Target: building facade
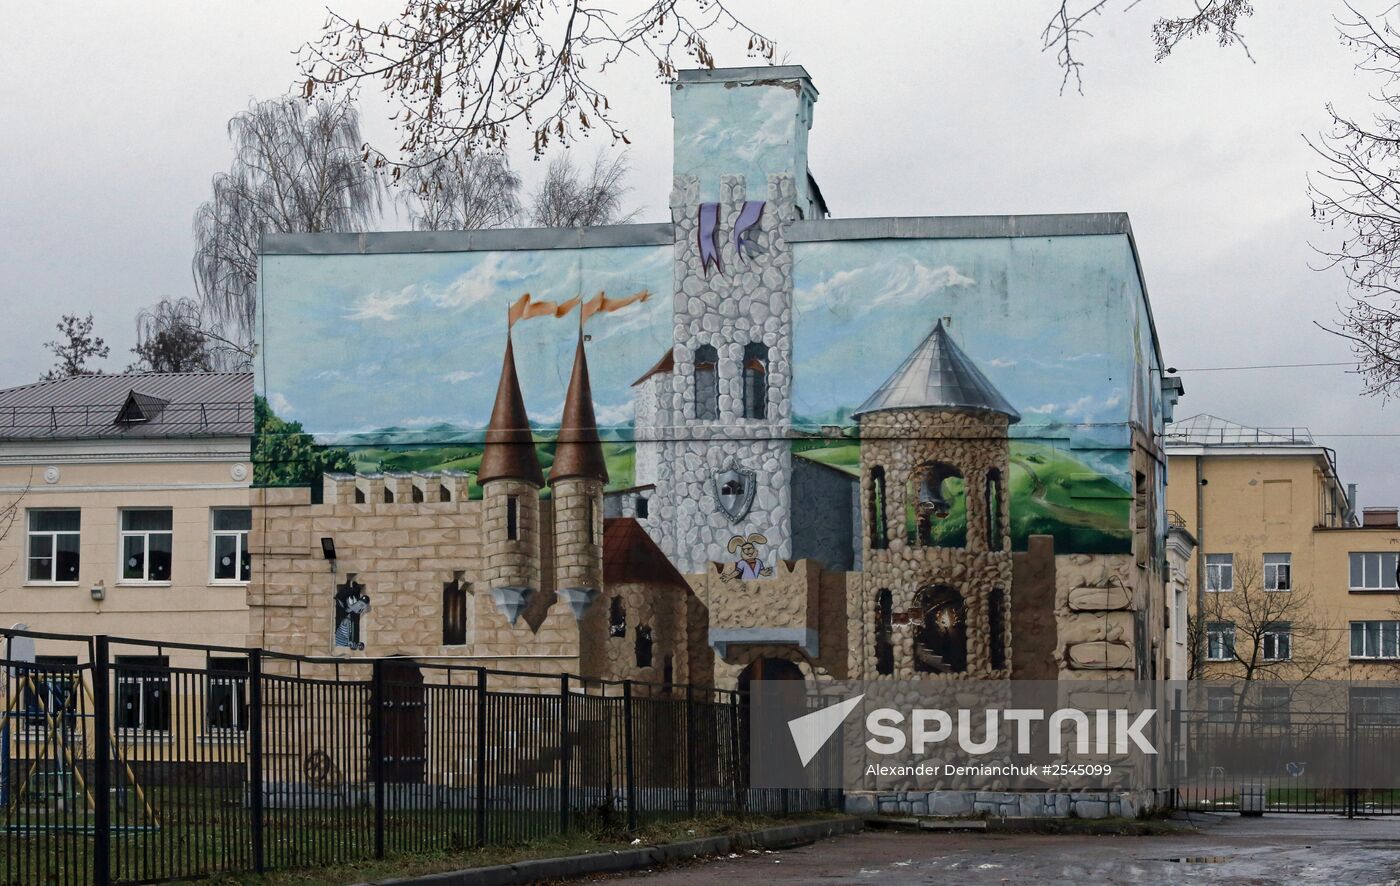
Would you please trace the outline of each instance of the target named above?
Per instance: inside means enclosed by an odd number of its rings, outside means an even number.
[[[252,573],[250,487],[252,481],[253,377],[247,373],[79,375],[0,391],[0,490],[6,509],[7,530],[0,541],[0,561],[9,566],[0,578],[0,619],[7,625],[54,633],[138,638],[158,642],[242,646],[248,635],[247,592]],[[246,657],[118,643],[112,647],[118,669],[114,723],[119,730],[167,738],[183,730],[182,741],[241,727],[242,708],[226,684],[214,679],[193,721],[171,722],[171,677],[147,678],[136,670],[147,665],[247,672]],[[34,650],[40,663],[86,663],[87,651],[67,642],[39,639]]]
[[[1355,509],[1355,489],[1341,482],[1334,454],[1302,428],[1254,429],[1210,415],[1197,415],[1173,424],[1167,436],[1171,476],[1168,506],[1200,545],[1189,575],[1191,608],[1201,623],[1198,676],[1241,678],[1245,662],[1257,662],[1261,679],[1394,680],[1400,673],[1400,611],[1397,582],[1400,565],[1400,529],[1395,508]],[[1243,606],[1251,598],[1261,604]]]
[[[323,489],[259,487],[252,544],[263,564],[250,589],[253,641],[298,652],[430,656],[604,678],[742,686],[755,677],[930,679],[1164,677],[1170,670],[1165,454],[1158,441],[1181,387],[1162,376],[1157,340],[1126,216],[831,219],[806,160],[817,90],[799,67],[683,72],[671,88],[676,152],[669,222],[604,228],[268,237],[262,255],[260,397],[356,464],[354,474],[327,476]]]

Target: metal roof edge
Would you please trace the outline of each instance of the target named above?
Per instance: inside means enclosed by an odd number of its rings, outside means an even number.
[[[567,228],[511,228],[464,231],[397,231],[393,232],[264,234],[260,243],[259,255],[324,255],[413,254],[445,252],[507,251],[674,245],[674,232],[672,222]]]
[[[875,217],[814,219],[794,221],[787,227],[786,238],[789,242],[817,242],[837,240],[884,239],[943,239],[1107,235],[1127,235],[1131,241],[1132,236],[1127,214],[1120,212],[1012,215]]]

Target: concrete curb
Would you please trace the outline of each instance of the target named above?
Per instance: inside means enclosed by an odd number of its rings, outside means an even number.
[[[809,823],[782,826],[734,835],[725,835],[631,849],[534,860],[413,877],[369,881],[355,886],[499,886],[576,878],[586,875],[630,871],[712,855],[723,855],[742,850],[791,848],[834,836],[859,832],[865,825],[861,818],[852,816]]]

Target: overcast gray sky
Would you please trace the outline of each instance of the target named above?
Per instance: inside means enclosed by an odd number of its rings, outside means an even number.
[[[1188,368],[1348,360],[1345,344],[1311,325],[1334,316],[1346,289],[1340,273],[1310,271],[1318,231],[1310,219],[1304,178],[1315,162],[1302,137],[1324,126],[1324,102],[1364,110],[1369,80],[1356,72],[1330,21],[1338,0],[1263,5],[1245,28],[1256,63],[1207,41],[1187,45],[1166,63],[1154,64],[1147,31],[1161,0],[1103,18],[1085,47],[1085,95],[1059,95],[1060,74],[1037,38],[1054,0],[968,0],[846,3],[785,0],[732,0],[754,25],[779,41],[781,61],[805,65],[820,92],[811,140],[811,165],[836,216],[1127,211],[1132,219],[1167,364]],[[61,312],[91,312],[112,347],[111,370],[127,365],[137,310],[161,297],[191,294],[192,214],[230,158],[224,123],[250,100],[284,94],[295,78],[294,49],[317,34],[325,15],[322,4],[260,0],[102,4],[59,1],[10,7],[0,39],[0,83],[0,292],[8,309],[0,333],[0,387],[32,382],[51,361],[43,349]],[[1399,438],[1355,435],[1400,433],[1400,407],[1360,396],[1360,380],[1339,368],[1183,373],[1187,391],[1179,415],[1209,412],[1254,426],[1305,426],[1338,453],[1343,479],[1360,485],[1362,505],[1400,503]],[[665,218],[672,146],[667,91],[640,61],[609,80],[611,102],[631,128],[634,204],[645,221]],[[395,12],[400,0],[335,0],[338,11],[375,21]],[[381,107],[365,104],[367,137],[392,148],[392,134]],[[520,142],[513,154],[529,183],[541,172]]]

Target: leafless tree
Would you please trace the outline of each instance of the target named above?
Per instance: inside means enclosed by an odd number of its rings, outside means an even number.
[[[741,21],[730,9],[730,0],[484,0],[405,0],[403,11],[391,21],[365,24],[331,11],[319,39],[302,46],[299,58],[306,98],[321,90],[345,90],[365,82],[382,83],[399,109],[394,116],[400,135],[399,151],[405,159],[480,154],[502,149],[514,124],[528,126],[537,157],[554,143],[565,144],[597,130],[627,144],[626,132],[615,117],[600,82],[607,69],[625,57],[649,58],[660,78],[673,78],[681,58],[706,68],[716,65],[709,37],[717,35],[754,58],[772,62],[776,44]],[[371,152],[376,165],[391,167],[396,178],[410,161],[394,162],[378,151]]]
[[[109,356],[110,348],[101,337],[95,335],[93,315],[89,313],[84,317],[66,313],[55,326],[61,335],[58,339],[45,343],[45,347],[56,357],[55,365],[41,377],[45,381],[95,373],[99,370],[88,366],[91,359],[105,359]]]
[[[259,238],[265,233],[320,232],[353,232],[367,229],[382,208],[382,184],[363,162],[358,113],[349,99],[307,102],[283,98],[253,103],[229,121],[228,132],[236,154],[230,170],[213,177],[212,196],[195,214],[194,229],[197,246],[192,266],[197,290],[207,315],[219,326],[220,335],[250,354],[255,324]]]
[[[1309,179],[1314,218],[1326,227],[1340,231],[1340,243],[1318,249],[1326,259],[1324,267],[1341,267],[1349,282],[1349,300],[1334,323],[1322,327],[1349,340],[1368,393],[1386,398],[1400,394],[1400,87],[1400,38],[1392,5],[1382,17],[1366,16],[1348,4],[1346,14],[1337,20],[1341,39],[1359,53],[1358,69],[1377,78],[1378,85],[1372,96],[1379,106],[1370,119],[1348,117],[1329,104],[1330,127],[1308,143],[1321,158],[1323,168]]]
[[[629,165],[625,153],[610,157],[601,151],[587,170],[577,168],[567,153],[562,153],[551,161],[544,179],[530,196],[529,216],[531,223],[540,227],[570,227],[624,223],[634,217],[635,213],[625,215],[621,213],[623,195],[629,190],[626,181]]]
[[[455,154],[435,161],[426,157],[410,163],[407,173],[400,178],[400,197],[417,230],[465,230],[505,227],[514,224],[521,211],[520,195],[521,178],[511,167],[505,153],[494,152],[470,156]]]
[[[1262,683],[1285,683],[1291,687],[1319,677],[1328,669],[1344,663],[1342,629],[1328,620],[1325,609],[1309,588],[1291,584],[1288,590],[1270,590],[1257,563],[1245,562],[1234,565],[1232,590],[1205,593],[1202,609],[1195,617],[1194,632],[1205,641],[1191,648],[1190,672],[1204,679],[1231,681],[1237,687],[1236,724],[1238,729],[1246,712],[1261,710],[1266,704],[1252,688]],[[1211,643],[1210,633],[1214,625],[1231,626],[1232,640]],[[1210,656],[1212,646],[1224,655]]]
[[[1248,47],[1239,28],[1241,20],[1252,16],[1254,12],[1250,0],[1190,0],[1189,4],[1182,3],[1183,13],[1162,15],[1153,22],[1151,33],[1157,62],[1166,59],[1182,42],[1195,38],[1213,35],[1221,47],[1239,46],[1252,61]],[[1073,82],[1076,91],[1082,92],[1082,61],[1078,53],[1079,44],[1093,36],[1089,26],[1097,18],[1120,11],[1110,0],[1060,0],[1041,34],[1042,51],[1053,52],[1063,73],[1061,92]],[[1132,9],[1144,0],[1124,0],[1122,10]]]
[[[137,360],[127,367],[127,371],[168,372],[183,372],[245,369],[251,367],[251,352],[211,330],[202,305],[192,297],[165,298],[140,312],[136,317],[137,345],[131,349]]]

